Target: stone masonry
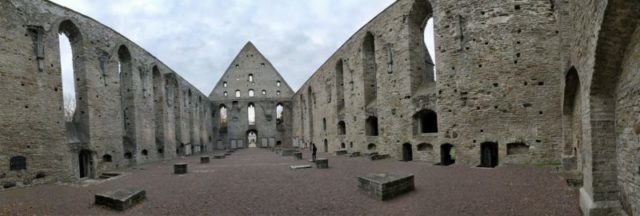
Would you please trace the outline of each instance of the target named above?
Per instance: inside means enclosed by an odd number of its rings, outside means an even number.
[[[308,148],[313,142],[320,152],[374,153],[405,161],[420,161],[433,164],[492,167],[509,164],[555,167],[578,178],[581,210],[586,215],[628,214],[640,215],[640,78],[640,3],[633,0],[584,1],[580,0],[398,0],[357,31],[295,92],[275,68],[250,41],[244,46],[208,97],[152,55],[123,36],[93,19],[45,0],[0,0],[0,111],[0,184],[9,186],[96,178],[102,174],[119,168],[215,150],[253,147]],[[77,107],[71,121],[64,120],[59,43],[59,34],[66,34],[72,46]],[[424,27],[430,18],[434,24],[435,53],[429,53],[424,42]]]

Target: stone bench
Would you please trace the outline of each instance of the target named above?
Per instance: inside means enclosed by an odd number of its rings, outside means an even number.
[[[303,156],[302,152],[294,152],[292,155],[295,159],[300,160],[304,159],[303,158]]]
[[[224,154],[215,154],[217,155],[213,155],[213,159],[224,159],[226,155]]]
[[[146,198],[146,191],[137,189],[119,189],[117,190],[104,192],[96,194],[94,203],[97,205],[102,205],[119,211],[123,211],[129,208],[142,201]]]
[[[359,157],[360,156],[360,152],[353,152],[348,156],[351,157]]]
[[[315,160],[316,168],[323,169],[325,169],[329,167],[328,164],[328,159],[326,158],[318,158]]]
[[[298,151],[294,149],[283,149],[280,154],[282,156],[292,156],[293,154],[294,153]]]
[[[358,179],[359,184],[358,187],[360,190],[373,197],[379,200],[383,201],[391,199],[400,195],[414,190],[414,174],[394,173],[373,173],[365,176],[359,176]]]
[[[175,164],[174,165],[174,174],[186,174],[187,172],[187,164],[185,163],[177,163]]]
[[[346,150],[337,150],[339,151],[335,151],[335,155],[338,156],[344,155],[348,154],[348,151]]]
[[[210,161],[210,157],[208,156],[202,156],[204,157],[200,157],[200,161],[202,164],[209,163]]]

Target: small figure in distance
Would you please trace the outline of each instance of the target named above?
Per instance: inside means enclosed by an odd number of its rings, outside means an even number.
[[[314,143],[312,143],[312,162],[315,162],[316,158],[317,149]]]

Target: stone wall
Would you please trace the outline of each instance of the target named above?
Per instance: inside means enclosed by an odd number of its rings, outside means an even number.
[[[94,178],[103,172],[121,167],[176,157],[176,143],[196,146],[211,145],[210,103],[207,97],[153,56],[120,34],[88,17],[47,1],[29,0],[25,1],[1,1],[0,8],[2,14],[0,40],[0,88],[6,101],[0,104],[2,128],[0,132],[0,181],[28,183],[38,175],[39,181],[72,180],[80,177],[80,160],[84,160],[85,177]],[[59,49],[59,34],[66,34],[72,46],[77,106],[77,110],[72,122],[64,123],[63,102]],[[10,171],[10,159],[16,156],[25,156],[27,164],[26,170]]]

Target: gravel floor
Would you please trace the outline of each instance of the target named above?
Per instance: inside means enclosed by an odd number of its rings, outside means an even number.
[[[371,161],[364,158],[318,155],[329,158],[330,169],[318,169],[290,170],[289,165],[308,164],[309,153],[305,152],[305,160],[297,161],[290,157],[282,157],[263,149],[248,149],[238,151],[224,160],[211,159],[211,164],[199,164],[199,157],[195,156],[154,163],[123,170],[124,175],[107,180],[97,181],[86,181],[81,184],[53,184],[11,189],[0,191],[0,215],[108,215],[115,214],[138,215],[537,215],[580,215],[576,193],[568,188],[560,176],[548,170],[525,167],[503,166],[493,169],[475,168],[456,166],[441,167],[419,162],[403,162],[391,160]],[[356,176],[374,172],[395,172],[414,173],[416,190],[385,202],[378,201],[358,191]],[[124,212],[117,212],[93,205],[95,193],[125,187],[141,188],[147,191],[147,200]],[[177,162],[188,162],[190,172],[185,175],[174,175],[172,165]]]

